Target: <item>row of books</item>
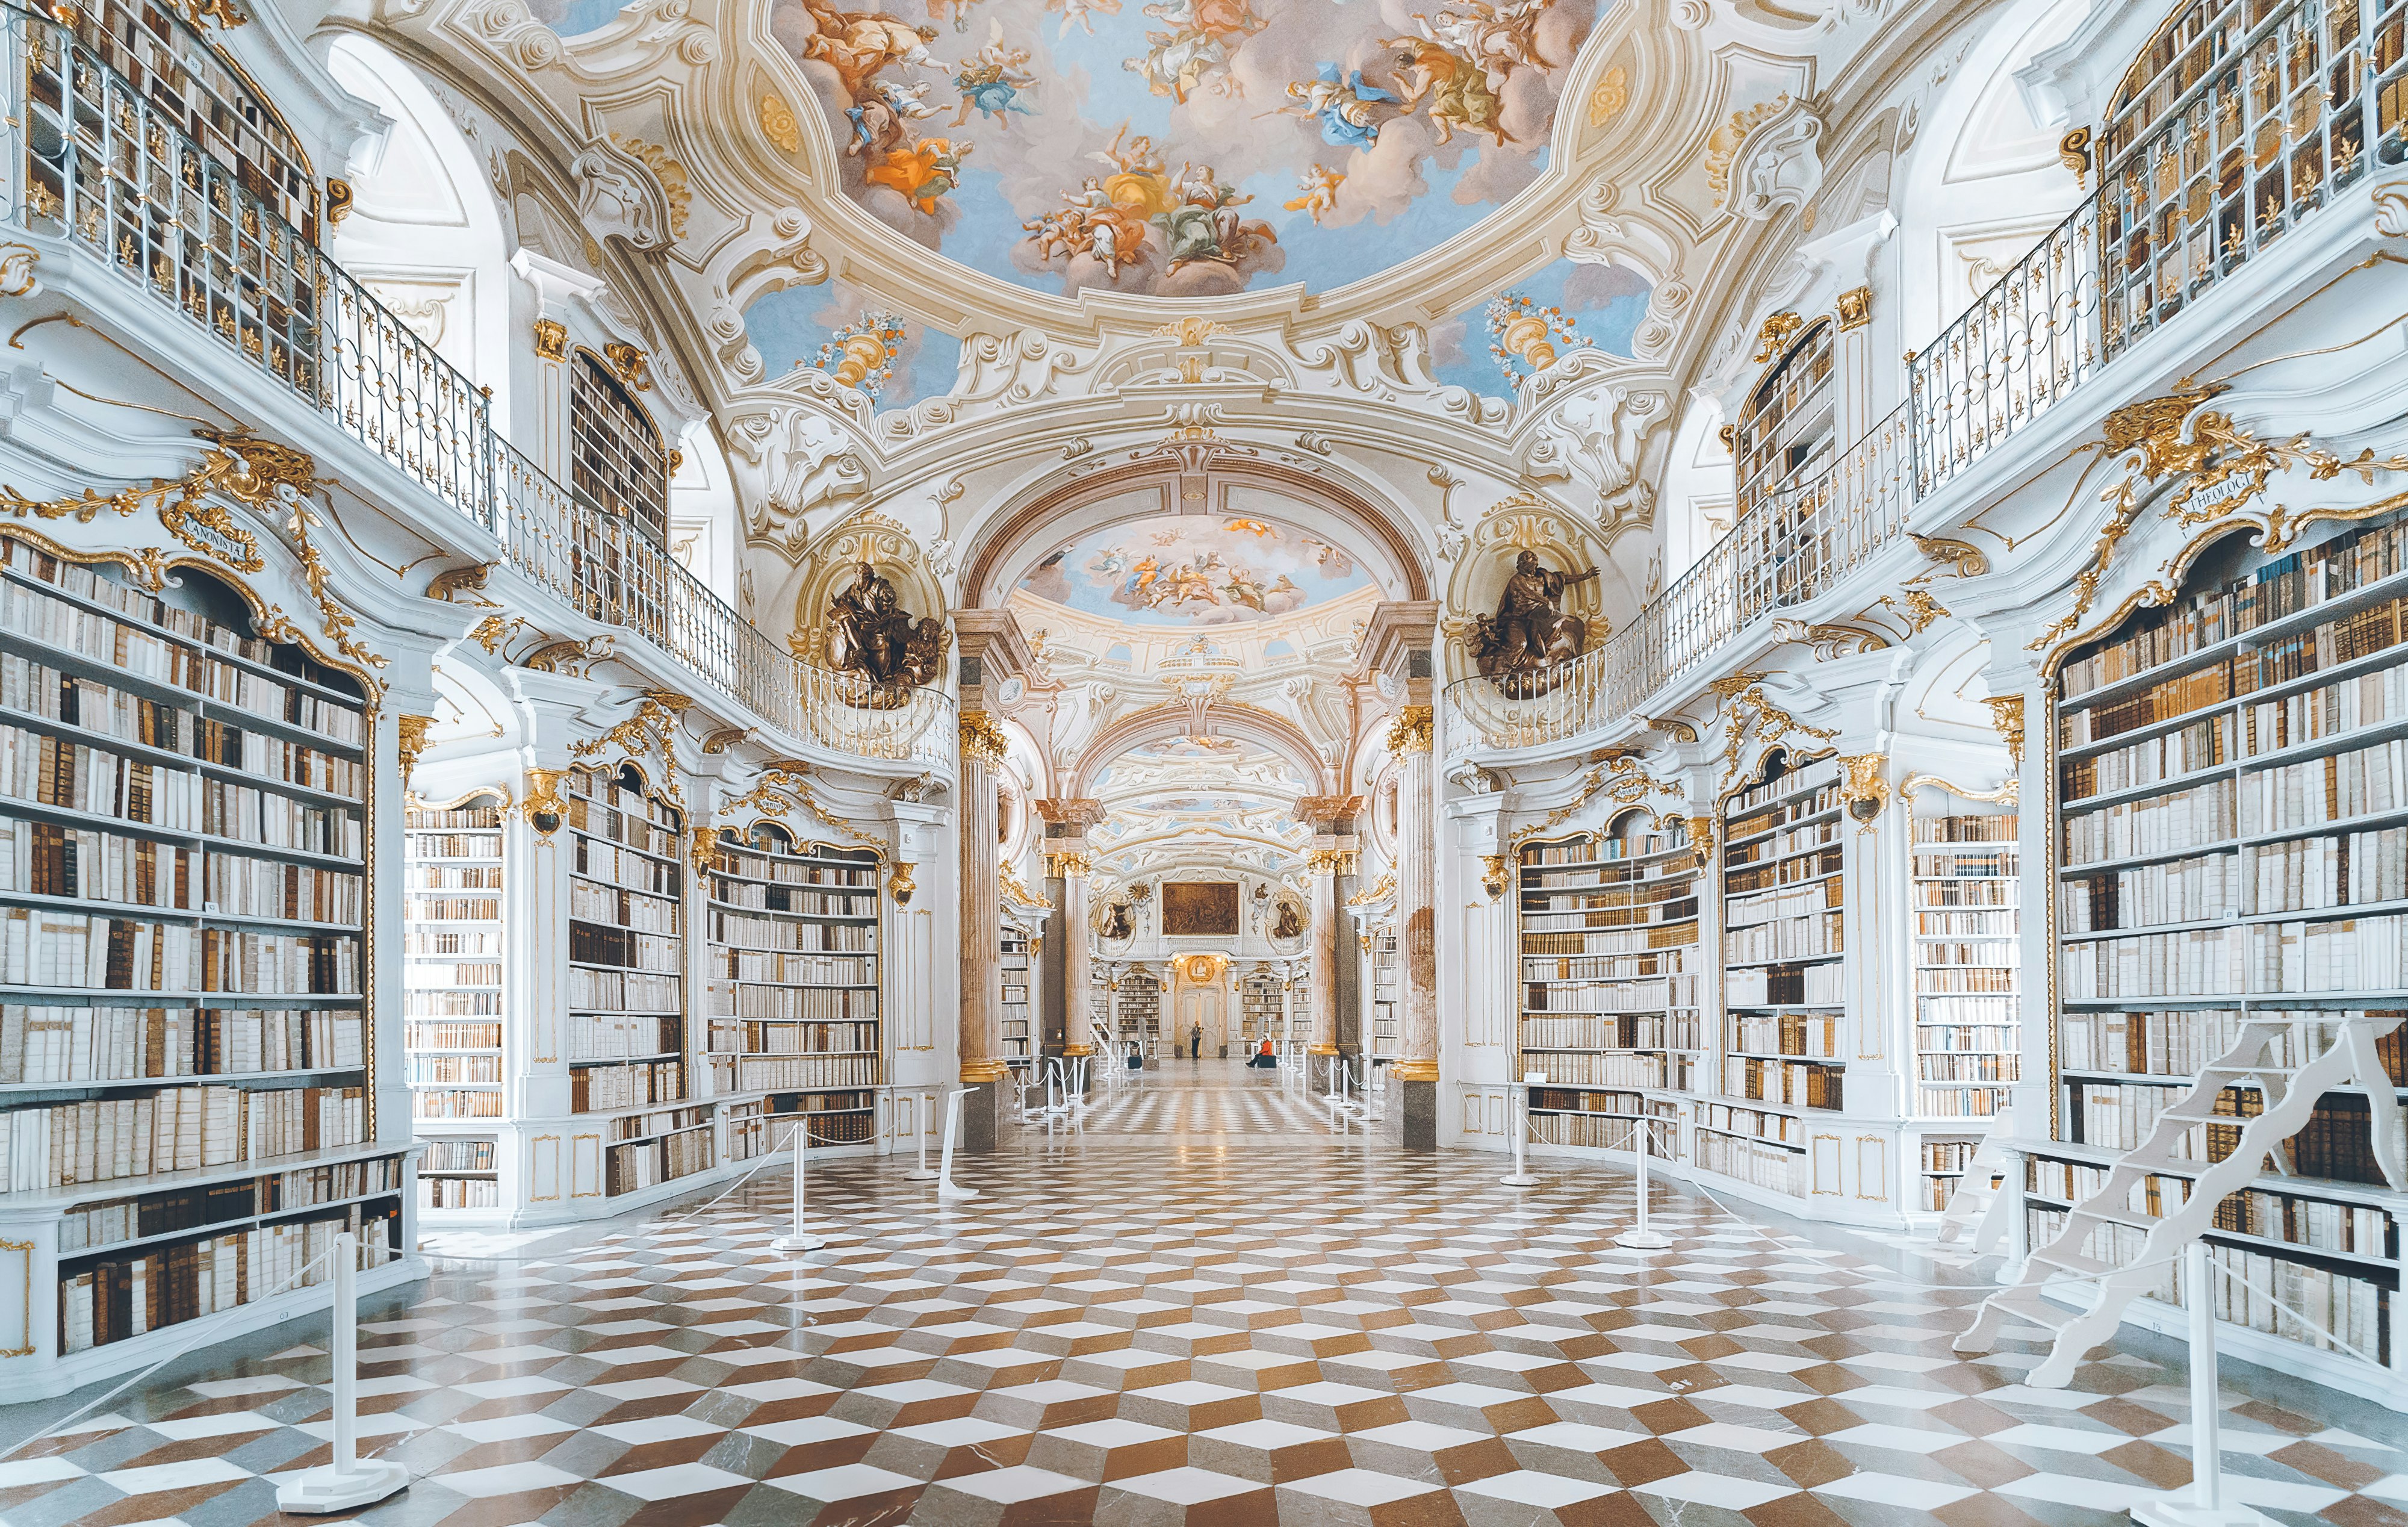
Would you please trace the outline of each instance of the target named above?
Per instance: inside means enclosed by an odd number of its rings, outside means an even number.
[[[1827,912],[1836,913],[1842,903],[1842,883],[1835,876],[1806,885],[1768,890],[1727,888],[1725,927],[1739,928],[1786,917],[1805,917]]]
[[[1768,865],[1726,872],[1723,878],[1725,894],[1729,896],[1778,886],[1800,886],[1809,882],[1828,880],[1840,874],[1843,860],[1842,849],[1836,844],[1813,853]]]
[[[1813,1059],[1841,1059],[1844,1021],[1839,1015],[1785,1013],[1764,1015],[1733,1015],[1729,1021],[1732,1050],[1756,1055],[1773,1055]]]
[[[1693,900],[1671,905],[1663,915],[1678,917],[1676,921],[1651,921],[1644,913],[1590,913],[1568,918],[1525,917],[1523,929],[1523,948],[1530,955],[1598,955],[1657,950],[1696,944],[1698,937],[1696,903]]]
[[[2016,881],[2004,879],[1944,880],[1927,880],[1914,885],[1914,904],[1919,908],[1961,908],[2013,907],[2019,905]]]
[[[428,860],[502,857],[502,836],[498,830],[490,832],[411,831],[405,834],[405,854],[413,863]],[[483,808],[471,813],[428,813],[415,810],[408,814],[412,821],[427,815],[487,814]]]
[[[1647,953],[1582,957],[1553,957],[1526,947],[1523,964],[1525,980],[1565,983],[1617,981],[1662,975],[1679,975],[1689,971],[1696,957],[1696,945],[1686,941]]]
[[[595,970],[573,967],[568,971],[568,1001],[571,1008],[580,1012],[622,1011],[653,1014],[674,1014],[681,1008],[681,978],[675,975],[635,972]]]
[[[2062,827],[2063,864],[2069,867],[2135,856],[2173,853],[2215,843],[2235,837],[2237,791],[2234,781],[2223,777],[2172,793],[2066,816]]]
[[[704,1129],[672,1134],[654,1140],[609,1147],[606,1151],[606,1194],[616,1196],[712,1169],[716,1162],[716,1144],[712,1131]]]
[[[1638,1092],[1604,1090],[1572,1090],[1558,1087],[1531,1085],[1527,1102],[1532,1110],[1635,1116],[1645,1112],[1645,1101]]]
[[[503,1206],[498,1178],[449,1177],[422,1175],[419,1180],[418,1204],[423,1209],[494,1209]]]
[[[1698,1049],[1701,1043],[1701,1019],[1697,1014],[1661,1016],[1562,1017],[1526,1014],[1519,1027],[1524,1052],[1542,1051],[1651,1048]]]
[[[1844,964],[1837,960],[1819,964],[1727,971],[1725,978],[1726,1002],[1727,1006],[1837,1005],[1842,1001]]]
[[[497,1086],[502,1082],[500,1055],[421,1054],[408,1057],[408,1083],[411,1086]]]
[[[1695,875],[1685,873],[1675,876],[1660,876],[1620,885],[1589,885],[1548,889],[1524,889],[1520,905],[1526,914],[1633,908],[1684,901],[1694,897]]]
[[[1918,965],[1915,971],[1915,990],[1919,995],[1928,997],[1975,997],[2014,992],[2017,988],[2014,969],[2007,966],[1975,966],[1966,967]]]
[[[44,665],[18,653],[0,654],[0,707],[84,731],[355,800],[364,800],[366,777],[364,764],[352,752],[333,752],[200,716],[184,706],[116,688],[101,679],[82,677]]]
[[[776,986],[873,986],[878,980],[877,961],[873,957],[738,950],[715,945],[705,949],[706,971],[712,976],[742,983]]]
[[[202,851],[147,839],[14,816],[0,818],[0,890],[153,907],[193,910],[199,905],[203,877],[196,872]]]
[[[738,1090],[754,1091],[799,1088],[873,1087],[880,1083],[880,1059],[875,1055],[846,1056],[771,1057],[739,1056],[738,1070]]]
[[[711,983],[712,1011],[717,1016],[763,1020],[875,1020],[879,1012],[879,992],[875,987],[779,987],[715,982]]]
[[[1533,1113],[1529,1119],[1530,1137],[1538,1143],[1626,1152],[1634,1151],[1641,1126],[1636,1118],[1585,1116],[1575,1113]],[[1664,1160],[1676,1159],[1680,1132],[1676,1125],[1659,1124],[1653,1126],[1653,1139],[1647,1143],[1650,1156]]]
[[[404,992],[405,1014],[413,1017],[460,1017],[497,1016],[503,1011],[501,994],[497,991],[475,990],[428,990],[412,988]]]
[[[347,1230],[359,1236],[358,1261],[364,1271],[384,1265],[394,1248],[397,1221],[390,1209],[364,1211],[357,1205],[326,1217],[259,1227],[106,1262],[60,1280],[61,1347],[72,1354],[236,1307],[288,1289],[320,1284],[334,1276],[330,1256],[337,1234]]]
[[[496,1141],[489,1139],[448,1138],[424,1143],[420,1166],[421,1173],[466,1172],[491,1172],[498,1169],[498,1149]]]
[[[2068,876],[2060,882],[2058,896],[2061,934],[2075,934],[2232,917],[2238,911],[2237,898],[2243,881],[2239,860],[2232,855],[2213,854],[2123,870]]]
[[[355,1068],[365,1064],[364,1018],[357,1013],[322,1013],[290,1009],[210,1009],[51,1005],[0,1003],[0,1083],[68,1085],[93,1082]]]
[[[567,824],[580,835],[637,848],[655,856],[677,857],[682,817],[676,808],[630,787],[621,778],[602,779],[581,772],[572,785]]]
[[[1994,1116],[2005,1107],[2005,1086],[1991,1087],[1977,1085],[1919,1086],[1914,1091],[1916,1116],[1928,1118],[1964,1118]]]
[[[412,1116],[417,1119],[448,1120],[499,1118],[503,1116],[503,1094],[497,1090],[417,1089],[411,1093]]]
[[[682,894],[682,877],[675,862],[649,857],[611,843],[580,837],[573,840],[571,867],[575,874],[600,884],[673,899]]]
[[[1920,1157],[1923,1170],[1928,1173],[1952,1174],[1964,1172],[1970,1167],[1981,1143],[1976,1140],[1953,1140],[1926,1137],[1921,1141]]]
[[[1984,843],[2011,844],[2017,841],[2017,816],[2012,813],[1973,814],[1956,813],[1936,814],[1918,813],[1911,819],[1911,843],[1920,845]]]
[[[875,1054],[880,1046],[876,1022],[772,1022],[713,1023],[714,1048],[732,1048],[741,1052],[767,1055]],[[736,1041],[731,1046],[717,1044],[721,1036]]]
[[[1530,983],[1526,989],[1526,1006],[1531,1012],[1603,1015],[1660,1012],[1668,1008],[1695,1008],[1698,1001],[1698,977],[1691,973],[1647,979],[1634,979],[1612,984]]]
[[[599,1112],[681,1101],[687,1096],[683,1061],[671,1059],[573,1068],[570,1073],[572,1113]]]
[[[1983,1010],[1959,1014],[1954,1006],[1925,1002],[1917,1017],[1916,1048],[1927,1053],[1995,1053],[2014,1051],[2019,1043],[2015,1006],[2012,1000],[1986,1000]]]
[[[1531,1049],[1525,1045],[1522,1071],[1526,1078],[1531,1072],[1541,1072],[1548,1082],[1568,1085],[1663,1088],[1666,1085],[1665,1057],[1659,1053],[1623,1052],[1600,1054],[1549,1052]]]
[[[1692,1145],[1696,1166],[1732,1179],[1791,1197],[1802,1197],[1806,1189],[1803,1154],[1745,1136],[1722,1132],[1718,1128],[1708,1127],[1696,1131]]]
[[[0,1140],[8,1166],[9,1192],[40,1191],[78,1184],[204,1168],[360,1143],[365,1137],[365,1093],[358,1088],[297,1088],[271,1091],[204,1086],[163,1089],[147,1095],[0,1111]]]
[[[1806,1124],[1799,1116],[1725,1103],[1702,1102],[1698,1104],[1698,1125],[1724,1132],[1802,1146],[1806,1133]]]
[[[2305,922],[2261,923],[2249,926],[2249,987],[2251,991],[2290,993],[2394,989],[2408,986],[2408,915]]]
[[[711,899],[723,904],[750,910],[780,912],[796,915],[876,918],[879,907],[874,887],[865,891],[798,889],[721,878],[714,881]]]
[[[2059,769],[2061,798],[2069,802],[2172,780],[2229,762],[2226,717],[2216,714],[2121,748],[2063,761]]]
[[[64,1212],[58,1222],[58,1250],[63,1257],[133,1241],[398,1190],[404,1174],[398,1157],[369,1158],[79,1205]]]
[[[2058,957],[2063,998],[2069,1001],[2113,998],[2215,996],[2247,991],[2243,929],[2235,926],[2062,944]]]
[[[205,779],[198,775],[12,726],[0,725],[0,798],[183,832],[203,831]]]
[[[679,935],[637,932],[611,926],[574,921],[569,924],[568,958],[577,964],[609,966],[629,971],[668,974],[682,971],[684,945]]]
[[[501,901],[498,895],[439,895],[413,889],[406,913],[407,920],[413,922],[498,922],[501,916]],[[488,872],[471,871],[461,872],[484,873]]]
[[[1794,820],[1837,809],[1839,802],[1837,760],[1827,758],[1809,763],[1747,788],[1730,800],[1726,807],[1727,838],[1749,836],[1785,820]]]
[[[1983,1084],[2010,1083],[2020,1079],[2019,1058],[2014,1054],[1924,1052],[1916,1056],[1916,1076],[1919,1081]]]
[[[2397,665],[2301,692],[2247,704],[2239,709],[2243,756],[2252,756],[2303,745],[2408,717],[2408,666]]]
[[[2166,679],[2134,696],[2093,707],[2071,708],[2061,713],[2058,720],[2058,746],[2063,749],[2083,748],[2222,704],[2233,698],[2233,665],[2227,659],[2192,672]]]
[[[1655,832],[1638,831],[1613,837],[1584,837],[1559,843],[1526,845],[1521,852],[1521,864],[1533,868],[1592,865],[1619,859],[1648,857],[1688,846],[1688,837],[1684,827],[1669,824],[1665,830]]]
[[[2249,1189],[2229,1195],[2218,1203],[2214,1223],[2217,1231],[2286,1242],[2306,1249],[2388,1260],[2395,1256],[2392,1215],[2381,1206],[2259,1189]],[[2071,1204],[2085,1203],[2110,1187],[2111,1168],[2027,1156],[2026,1187],[2028,1194]],[[2193,1184],[2182,1177],[2149,1174],[2128,1188],[2119,1207],[2157,1218],[2187,1203]]]
[[[1956,966],[2010,967],[2019,958],[2018,946],[2012,939],[1984,940],[1961,940],[1925,938],[1916,941],[1914,946],[1914,961],[1921,966]]]
[[[794,923],[714,910],[710,915],[710,940],[715,944],[737,949],[806,953],[867,951],[877,948],[875,923]]]
[[[867,861],[838,863],[789,855],[765,853],[729,843],[724,828],[712,862],[713,872],[726,876],[787,885],[866,888],[875,888],[879,877],[876,864]]]
[[[682,1018],[633,1013],[598,1013],[586,1016],[568,1027],[567,1059],[573,1061],[652,1057],[682,1048]]]
[[[1724,1060],[1724,1092],[1728,1096],[1787,1106],[1836,1111],[1843,1107],[1844,1073],[1839,1066],[1760,1059],[1753,1057],[1727,1056]]]
[[[2279,1256],[2210,1243],[2209,1259],[2214,1268],[2212,1307],[2217,1319],[2291,1339],[2318,1349],[2334,1350],[2331,1333],[2358,1350],[2389,1361],[2381,1289],[2370,1281]],[[2089,1255],[2119,1267],[2143,1260],[2146,1232],[2135,1226],[2100,1225],[2088,1237]],[[2171,1263],[2150,1274],[2143,1293],[2164,1304],[2183,1306],[2185,1291],[2178,1263]],[[2027,1210],[2034,1246],[2058,1233],[2068,1218],[2065,1211],[2035,1206]]]
[[[365,878],[350,871],[290,864],[250,857],[212,844],[204,857],[206,894],[202,908],[204,913],[363,926],[366,910]]]
[[[365,800],[367,774],[365,762],[347,753],[337,753],[204,717],[195,723],[192,752],[200,761],[359,802]]]
[[[1838,843],[1840,824],[1835,816],[1730,845],[1722,857],[1727,870],[1767,864],[1820,849]]]
[[[132,991],[353,994],[360,991],[359,938],[346,933],[274,934],[31,908],[0,907],[0,985]]]
[[[1840,953],[1845,948],[1842,912],[1833,911],[1787,916],[1777,920],[1735,925],[1727,929],[1725,941],[1725,958],[1735,963],[1805,958]]]
[[[679,902],[669,898],[572,877],[570,884],[569,916],[593,923],[617,926],[646,933],[673,934],[679,930]]]
[[[2326,824],[2400,810],[2408,798],[2408,741],[2391,740],[2294,763],[2243,773],[2242,831],[2252,835]]]
[[[2316,837],[2253,846],[2246,850],[2255,895],[2250,907],[2256,913],[2317,910],[2408,899],[2408,827],[2328,837]]]

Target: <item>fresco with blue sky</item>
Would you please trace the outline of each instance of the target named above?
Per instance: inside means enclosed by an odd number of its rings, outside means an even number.
[[[1240,624],[1282,616],[1374,585],[1371,578],[1345,550],[1287,526],[1262,520],[1182,515],[1126,522],[1082,534],[1042,559],[1017,585],[1034,595],[1081,612],[1140,626],[1210,626]]]
[[[774,380],[802,366],[832,370],[843,361],[842,337],[884,329],[890,336],[891,353],[883,359],[884,375],[863,378],[880,411],[899,409],[924,398],[946,396],[955,383],[961,349],[958,339],[884,310],[871,295],[838,279],[818,286],[790,287],[757,299],[743,312],[747,334],[764,362],[766,378]]]

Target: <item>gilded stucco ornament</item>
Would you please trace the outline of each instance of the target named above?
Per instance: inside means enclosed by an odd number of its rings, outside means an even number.
[[[961,755],[966,759],[975,759],[993,767],[999,767],[1008,756],[1010,739],[988,713],[982,710],[962,712],[959,721],[959,740]]]
[[[1510,884],[1509,859],[1505,855],[1483,855],[1481,858],[1481,886],[1490,900],[1494,901],[1501,897]]]
[[[1926,556],[1960,578],[1979,577],[1991,570],[1987,555],[1979,548],[1965,540],[1910,533],[1910,539]]]
[[[427,733],[434,721],[433,716],[403,714],[396,718],[397,750],[401,778],[407,789],[415,763],[425,748]]]
[[[1410,705],[1401,709],[1389,727],[1385,739],[1385,747],[1391,754],[1429,753],[1434,745],[1434,708],[1427,705]]]
[[[897,906],[908,906],[917,889],[913,875],[914,864],[898,861],[893,865],[888,883],[888,892]]]
[[[1885,776],[1887,756],[1879,753],[1856,756],[1842,756],[1840,760],[1843,772],[1842,794],[1850,818],[1861,823],[1869,823],[1877,818],[1888,802],[1890,787]]]
[[[1940,618],[1951,613],[1927,591],[1917,588],[1906,588],[1897,597],[1883,595],[1878,602],[1893,611],[1906,623],[1910,635],[1919,635]]]
[[[566,819],[566,808],[558,787],[571,771],[531,769],[527,771],[526,787],[521,809],[525,818],[540,836],[549,840]]]
[[[451,602],[491,603],[483,600],[460,600],[461,594],[480,594],[498,564],[494,562],[469,564],[439,571],[429,581],[423,595],[428,599]]]
[[[1984,702],[1991,711],[1993,727],[2004,740],[2012,761],[2019,767],[2024,757],[2026,742],[2025,696],[1988,697]]]

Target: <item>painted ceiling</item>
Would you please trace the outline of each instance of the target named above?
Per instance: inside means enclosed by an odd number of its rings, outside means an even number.
[[[835,0],[779,0],[771,30],[814,83],[852,199],[906,237],[974,268],[1039,291],[1069,294],[1089,288],[1196,297],[1301,281],[1320,292],[1406,264],[1475,224],[1535,179],[1545,165],[1559,92],[1596,16],[1597,0],[893,0],[896,10],[839,9]],[[606,0],[577,0],[561,24],[567,30],[607,22]]]
[[[1125,522],[1084,533],[1046,556],[1019,582],[1017,588],[1086,613],[1139,626],[1218,626],[1275,619],[1373,585],[1370,575],[1342,548],[1272,520],[1165,515]]]

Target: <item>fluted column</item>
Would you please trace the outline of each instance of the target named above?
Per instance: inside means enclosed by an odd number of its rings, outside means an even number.
[[[1340,930],[1335,886],[1340,856],[1335,850],[1313,850],[1308,857],[1312,935],[1312,959],[1310,976],[1311,1006],[1321,1028],[1311,1052],[1313,1056],[1338,1057],[1338,967],[1340,956]]]
[[[1089,857],[1082,849],[1058,855],[1058,873],[1063,881],[1064,994],[1060,1036],[1061,1053],[1068,1057],[1090,1054],[1093,947],[1088,917],[1088,883]]]
[[[998,837],[998,795],[995,771],[1002,763],[1008,745],[1002,731],[984,711],[965,711],[960,719],[959,798],[961,1004],[958,1018],[960,1079],[973,1085],[997,1081],[1006,1074],[1000,1045],[1001,986],[999,958],[1001,892],[1000,867],[994,846]]]
[[[1430,706],[1407,706],[1391,727],[1388,742],[1399,763],[1398,844],[1397,900],[1402,1008],[1398,1059],[1391,1069],[1396,1079],[1406,1082],[1438,1082],[1438,1003],[1436,985],[1433,718]]]

